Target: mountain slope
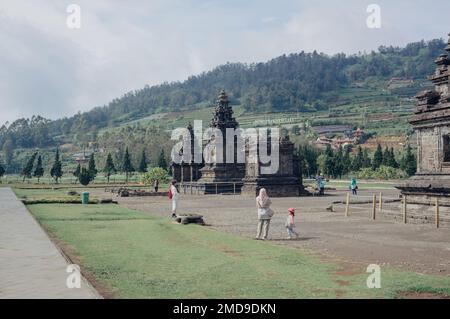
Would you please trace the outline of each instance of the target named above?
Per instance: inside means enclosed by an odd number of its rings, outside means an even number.
[[[442,51],[445,46],[444,40],[433,40],[428,42],[411,43],[404,48],[380,47],[378,51],[368,54],[347,56],[343,54],[329,56],[315,52],[284,55],[267,62],[247,65],[238,63],[222,65],[209,72],[194,76],[183,82],[167,83],[130,92],[110,102],[107,106],[95,108],[88,112],[78,114],[72,117],[53,121],[37,118],[33,120],[22,119],[0,129],[0,148],[7,142],[12,143],[14,148],[21,147],[44,147],[57,144],[59,139],[94,140],[99,129],[111,127],[137,120],[161,112],[177,112],[204,108],[212,104],[220,88],[226,89],[232,99],[232,103],[240,105],[248,115],[275,112],[319,112],[350,103],[354,105],[354,100],[367,98],[366,103],[370,103],[374,99],[381,98],[392,104],[398,103],[399,99],[414,95],[424,82],[425,77],[434,71],[433,61]],[[412,80],[411,84],[388,88],[390,93],[386,95],[386,83],[392,78]],[[369,95],[354,96],[354,91],[369,90]],[[338,111],[345,113],[352,110],[344,108]]]

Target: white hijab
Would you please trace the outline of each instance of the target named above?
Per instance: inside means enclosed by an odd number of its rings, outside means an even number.
[[[257,197],[257,201],[260,207],[265,208],[269,207],[271,203],[271,201],[267,193],[267,190],[263,188],[262,188],[259,193],[259,196]]]

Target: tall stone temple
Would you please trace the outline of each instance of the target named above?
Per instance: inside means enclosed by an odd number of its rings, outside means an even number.
[[[439,56],[435,62],[437,66],[434,74],[428,78],[435,86],[434,90],[429,90],[421,92],[416,96],[417,100],[417,107],[414,114],[409,121],[413,127],[417,135],[417,142],[418,146],[417,155],[417,174],[402,184],[397,186],[403,194],[408,196],[408,202],[420,204],[430,204],[432,198],[439,197],[440,201],[443,205],[450,205],[450,77],[450,60],[448,54],[450,51],[450,38],[446,49],[447,53]]]
[[[215,148],[211,153],[213,160],[204,159],[204,166],[200,171],[201,178],[197,182],[201,188],[201,192],[206,194],[218,192],[227,192],[235,189],[236,185],[240,189],[242,186],[242,180],[245,174],[245,164],[237,162],[238,152],[244,152],[238,148],[236,135],[231,143],[234,143],[233,154],[227,154],[227,140],[226,129],[237,129],[239,125],[233,115],[234,113],[228,99],[226,92],[222,91],[217,100],[216,105],[210,125],[210,128],[220,130],[223,136],[222,161],[215,161],[218,152]],[[232,163],[227,162],[227,157],[233,158]]]
[[[240,126],[236,120],[226,92],[222,90],[217,100],[210,125],[210,129],[220,130],[223,138],[223,147],[221,151],[217,150],[214,143],[215,135],[206,143],[202,143],[205,150],[201,164],[194,163],[194,134],[191,124],[187,127],[191,135],[191,143],[192,161],[188,163],[184,162],[180,164],[172,163],[173,178],[180,182],[185,192],[190,191],[197,194],[240,193],[255,195],[262,187],[267,188],[271,196],[278,197],[299,196],[303,191],[300,168],[298,159],[295,155],[294,144],[286,137],[281,138],[279,148],[280,152],[279,169],[276,173],[264,176],[261,172],[260,154],[258,149],[256,160],[249,161],[248,143],[238,144],[239,136],[233,135],[233,141],[227,141],[227,129],[236,129]],[[234,144],[233,154],[227,154],[227,142]],[[216,161],[219,151],[223,160]],[[240,134],[238,130],[235,134]],[[244,159],[239,162],[239,158]],[[212,148],[209,152],[208,147]],[[270,150],[270,141],[268,145]]]

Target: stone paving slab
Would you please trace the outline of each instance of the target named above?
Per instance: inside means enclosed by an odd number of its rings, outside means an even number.
[[[100,298],[99,294],[89,284],[83,277],[80,288],[69,289],[66,284],[67,277],[71,274],[66,272],[68,262],[22,203],[17,198],[10,188],[0,188],[0,298],[5,299],[19,298],[24,299],[34,299],[38,298],[49,299],[85,299]]]

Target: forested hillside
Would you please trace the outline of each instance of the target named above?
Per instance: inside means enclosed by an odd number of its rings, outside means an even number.
[[[411,79],[423,79],[434,71],[433,61],[441,53],[445,45],[444,40],[433,40],[428,42],[411,43],[404,48],[388,47],[380,47],[378,51],[367,54],[349,55],[340,54],[331,56],[315,52],[284,55],[264,63],[246,64],[236,63],[219,66],[213,70],[190,78],[183,82],[166,83],[130,92],[102,107],[98,107],[88,112],[79,113],[72,117],[51,121],[38,117],[17,120],[13,123],[3,125],[0,129],[0,147],[6,157],[11,149],[53,146],[89,133],[89,139],[94,139],[99,129],[112,127],[160,112],[174,112],[182,110],[203,108],[212,104],[220,89],[225,88],[235,104],[240,105],[248,113],[296,111],[301,112],[316,112],[327,108],[333,103],[349,88],[367,81],[388,80],[393,77]]]

